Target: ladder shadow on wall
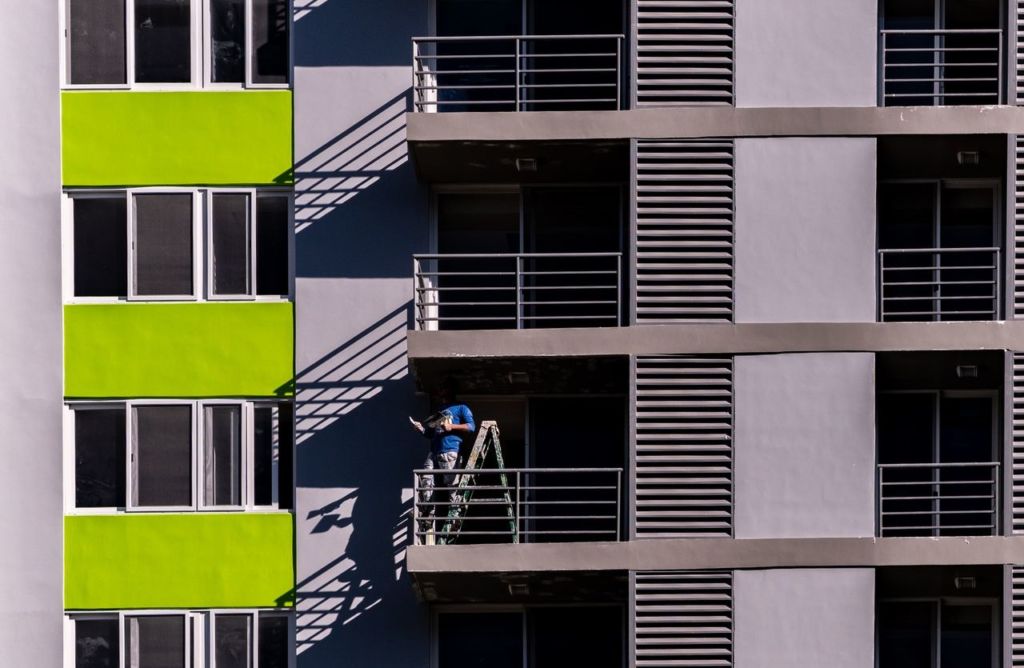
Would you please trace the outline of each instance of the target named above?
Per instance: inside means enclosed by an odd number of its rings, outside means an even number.
[[[382,650],[369,639],[397,631],[405,623],[413,594],[404,569],[405,549],[411,533],[411,470],[421,463],[416,437],[396,412],[407,407],[413,391],[406,358],[406,335],[409,325],[409,305],[394,310],[300,372],[297,378],[296,448],[299,459],[296,487],[337,492],[332,500],[316,508],[300,507],[296,526],[301,540],[329,542],[332,551],[328,560],[310,573],[301,573],[295,592],[297,615],[297,651],[305,665],[333,665],[340,655],[372,662]]]

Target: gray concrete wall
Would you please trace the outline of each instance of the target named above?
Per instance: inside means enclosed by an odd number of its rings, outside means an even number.
[[[791,354],[736,357],[734,372],[734,505],[735,537],[744,538],[851,537],[874,535],[875,515],[874,492],[875,437],[874,432],[874,355],[867,353],[832,353],[828,354]]]
[[[735,322],[869,322],[876,319],[876,237],[875,233],[876,141],[872,138],[794,138],[778,139],[736,139],[735,194]]]
[[[734,575],[734,668],[871,668],[874,664],[874,569],[792,569],[787,570],[738,571]]]
[[[410,84],[410,36],[427,32],[426,3],[401,0],[346,2],[333,1],[297,6],[295,19],[296,273],[297,471],[297,650],[299,668],[335,666],[428,666],[429,641],[427,608],[417,603],[404,565],[410,529],[412,469],[422,463],[425,444],[408,429],[406,414],[419,415],[425,408],[416,398],[406,359],[406,341],[411,295],[411,253],[428,249],[427,193],[416,179],[405,145],[405,120]]]
[[[875,106],[877,101],[877,3],[845,0],[736,0],[736,62],[736,105],[744,107]]]
[[[62,391],[60,260],[60,197],[58,29],[58,2],[18,3],[16,16],[0,24],[0,89],[4,90],[0,111],[0,143],[5,157],[0,163],[0,363],[0,431],[3,435],[3,464],[0,468],[0,592],[0,663],[6,666],[60,666],[62,651],[62,478],[61,413]]]

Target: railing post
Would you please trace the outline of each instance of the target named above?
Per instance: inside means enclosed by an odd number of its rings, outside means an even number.
[[[621,541],[621,528],[622,524],[621,509],[622,485],[622,470],[620,469],[616,471],[616,484],[615,497],[616,501],[615,510],[615,538],[616,542]]]
[[[616,326],[622,326],[623,321],[622,316],[622,301],[621,297],[622,287],[622,255],[620,254],[616,256],[616,271],[615,278],[616,296],[615,300],[616,316]]]
[[[420,529],[419,513],[420,509],[419,498],[419,475],[414,471],[413,476],[413,545],[420,545],[419,527]]]
[[[995,320],[1000,320],[1002,315],[1001,311],[1002,299],[1002,295],[1001,276],[1002,272],[1001,265],[1001,250],[996,247],[995,254],[995,260],[993,270],[994,283],[993,288],[993,315]]]
[[[622,110],[622,69],[621,65],[622,55],[622,37],[616,37],[615,42],[616,46],[615,51],[615,77],[616,103],[615,110]]]
[[[521,292],[522,288],[521,280],[522,276],[522,264],[523,256],[518,254],[515,257],[515,279],[516,283],[515,288],[516,327],[517,330],[522,329],[522,303],[523,301]]]
[[[515,84],[514,88],[515,92],[515,111],[517,112],[521,111],[521,90],[520,92],[521,76],[520,72],[521,38],[517,36],[514,40],[515,49]]]
[[[414,111],[422,111],[419,99],[418,83],[419,79],[418,73],[419,69],[419,50],[417,42],[414,38],[412,41],[412,92],[414,107]]]
[[[997,34],[997,54],[996,58],[997,64],[997,104],[1004,104],[1004,94],[1008,96],[1008,82],[1004,82],[1003,77],[1004,54],[1003,49],[1003,33],[1001,29]]]
[[[1000,487],[1001,489],[1000,463],[996,462],[994,466],[993,477],[993,503],[994,503],[992,515],[992,535],[996,536],[1001,535],[1000,525],[1001,526],[1000,510],[1001,506],[1001,498]]]
[[[884,535],[882,504],[882,493],[883,487],[882,483],[885,469],[880,466],[877,467],[876,484],[876,503],[877,527],[877,531],[879,538]]]
[[[521,491],[521,473],[518,469],[515,474],[515,508],[514,513],[515,521],[513,539],[513,543],[520,543],[524,542],[520,538],[521,532],[520,528],[521,516],[522,515],[520,506],[521,498],[520,489]]]
[[[422,310],[420,298],[421,286],[420,278],[421,268],[419,259],[413,256],[413,272],[414,294],[414,318],[416,329],[420,330],[424,329],[422,319]]]

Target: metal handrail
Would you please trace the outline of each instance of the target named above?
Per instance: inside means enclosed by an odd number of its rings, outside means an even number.
[[[883,105],[1001,104],[1004,98],[1003,31],[999,29],[938,29],[892,30],[880,30],[880,80]]]
[[[415,543],[451,543],[463,538],[471,542],[483,539],[492,542],[534,542],[548,540],[621,541],[622,468],[523,468],[473,469],[459,468],[450,470],[418,469],[413,472],[413,522]],[[453,508],[458,512],[458,524],[449,522],[449,513]],[[423,496],[427,489],[433,490],[430,496]],[[449,494],[458,491],[462,496],[453,497]]]
[[[521,111],[599,109],[622,109],[622,59],[624,34],[593,34],[589,35],[517,35],[412,37],[414,110],[418,112],[436,112],[448,110]],[[486,44],[493,46],[462,53],[457,47]],[[563,49],[551,49],[560,42],[569,42]],[[443,47],[456,47],[448,54]],[[546,47],[537,52],[541,43]]]
[[[960,248],[916,248],[878,249],[878,290],[879,316],[881,321],[997,320],[1001,317],[1002,275],[1002,260],[1000,247],[964,247]]]
[[[877,523],[880,536],[998,535],[1000,531],[1000,462],[966,462],[962,463],[916,463],[878,464],[876,497],[877,501]]]
[[[471,254],[418,254],[413,256],[415,326],[421,330],[436,330],[448,326],[467,328],[519,329],[570,324],[574,326],[619,326],[622,318],[622,253],[561,253]]]

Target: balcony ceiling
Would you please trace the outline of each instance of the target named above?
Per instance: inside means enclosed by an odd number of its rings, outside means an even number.
[[[438,603],[493,603],[534,604],[547,602],[570,603],[624,603],[627,597],[628,580],[626,571],[611,572],[545,572],[523,573],[418,573],[413,576],[414,587],[418,597],[425,602]]]
[[[591,395],[624,394],[627,390],[628,358],[624,356],[608,357],[544,357],[508,358],[464,357],[411,359],[410,363],[420,390],[427,391],[436,386],[448,375],[458,379],[461,394],[511,396],[532,394]]]
[[[628,141],[562,142],[500,142],[452,141],[409,143],[419,177],[429,183],[518,184],[541,183],[618,183],[627,181],[629,158]],[[527,158],[536,160],[536,171],[519,171],[516,166],[516,159]]]

